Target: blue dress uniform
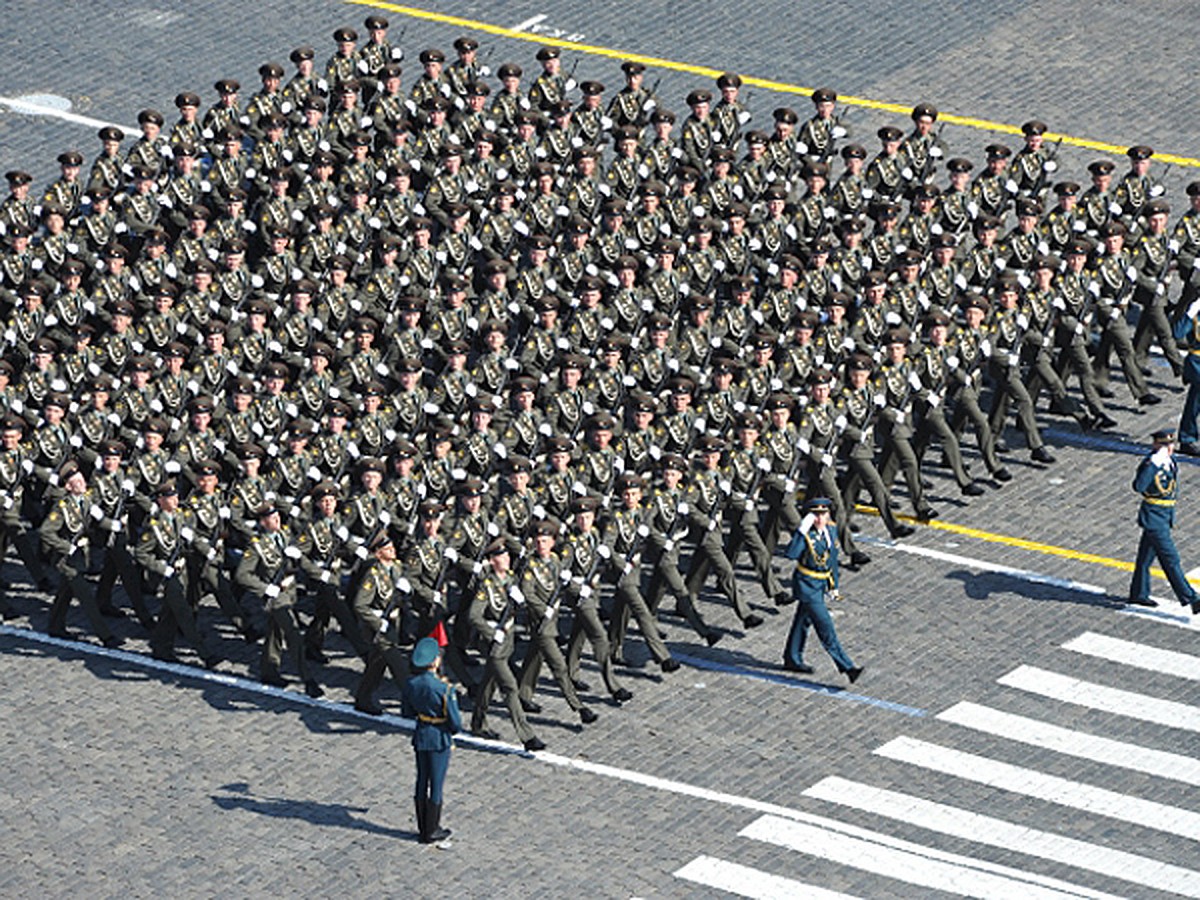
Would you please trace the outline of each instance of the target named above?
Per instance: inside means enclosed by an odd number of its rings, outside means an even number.
[[[841,646],[825,601],[826,592],[837,590],[839,581],[837,538],[836,527],[831,525],[821,528],[813,527],[811,515],[806,515],[787,547],[785,555],[797,563],[791,583],[797,607],[784,652],[784,665],[786,669],[807,674],[814,670],[803,662],[803,653],[808,629],[811,625],[840,672],[846,674],[853,684],[861,673]],[[805,513],[830,512],[831,501],[823,498],[813,498],[805,503]]]
[[[1200,379],[1200,303],[1193,302],[1174,325],[1174,336],[1186,352],[1183,361],[1182,378],[1188,389],[1178,429],[1180,444],[1179,451],[1189,455],[1200,455]]]
[[[1133,481],[1133,489],[1142,495],[1137,521],[1142,530],[1129,595],[1129,603],[1150,607],[1158,605],[1150,598],[1150,566],[1153,559],[1157,558],[1181,604],[1190,605],[1193,613],[1200,613],[1200,597],[1187,581],[1171,532],[1173,526],[1178,495],[1178,467],[1170,452],[1170,446],[1175,437],[1173,431],[1154,432],[1154,452],[1142,460]]]
[[[461,730],[461,718],[455,693],[449,683],[437,675],[435,670],[439,654],[437,642],[428,636],[417,643],[412,658],[413,668],[425,669],[410,678],[404,688],[402,700],[404,716],[417,720],[412,740],[416,758],[417,777],[414,799],[421,843],[431,843],[444,840],[450,836],[450,829],[441,829],[440,824],[444,780],[449,765],[453,734]]]

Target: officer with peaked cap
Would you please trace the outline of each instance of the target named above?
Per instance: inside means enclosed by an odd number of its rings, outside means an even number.
[[[790,540],[785,555],[796,563],[792,578],[792,588],[797,607],[784,650],[784,669],[809,675],[815,670],[804,661],[803,655],[808,628],[813,627],[819,639],[841,673],[846,675],[852,684],[860,677],[863,668],[855,665],[842,648],[826,604],[826,598],[838,599],[839,573],[836,528],[831,521],[831,500],[814,496],[805,502],[803,519]]]

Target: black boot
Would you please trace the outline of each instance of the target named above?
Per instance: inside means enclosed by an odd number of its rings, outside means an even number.
[[[418,829],[418,837],[420,843],[429,843],[427,823],[426,802],[424,798],[414,798],[414,802]]]
[[[440,820],[442,805],[426,801],[426,815],[427,843],[437,843],[448,839],[452,833],[451,829],[441,827]]]

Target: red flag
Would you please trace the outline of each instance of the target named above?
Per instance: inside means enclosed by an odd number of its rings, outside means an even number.
[[[447,646],[449,642],[447,634],[443,624],[439,619],[430,635],[437,641],[439,648],[443,648]]]

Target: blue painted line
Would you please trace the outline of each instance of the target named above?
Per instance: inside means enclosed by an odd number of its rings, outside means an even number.
[[[875,707],[915,717],[927,717],[929,714],[927,710],[863,695],[852,693],[840,688],[768,671],[758,671],[739,666],[722,663],[709,659],[682,654],[674,653],[674,657],[682,663],[697,668],[745,677],[784,687],[803,690],[837,699]]]
[[[1150,443],[1140,443],[1117,437],[1109,437],[1081,434],[1057,428],[1051,427],[1042,429],[1043,436],[1064,444],[1086,448],[1139,456],[1148,455],[1151,451]],[[1200,465],[1200,459],[1176,453],[1174,457],[1177,463],[1192,465]]]

